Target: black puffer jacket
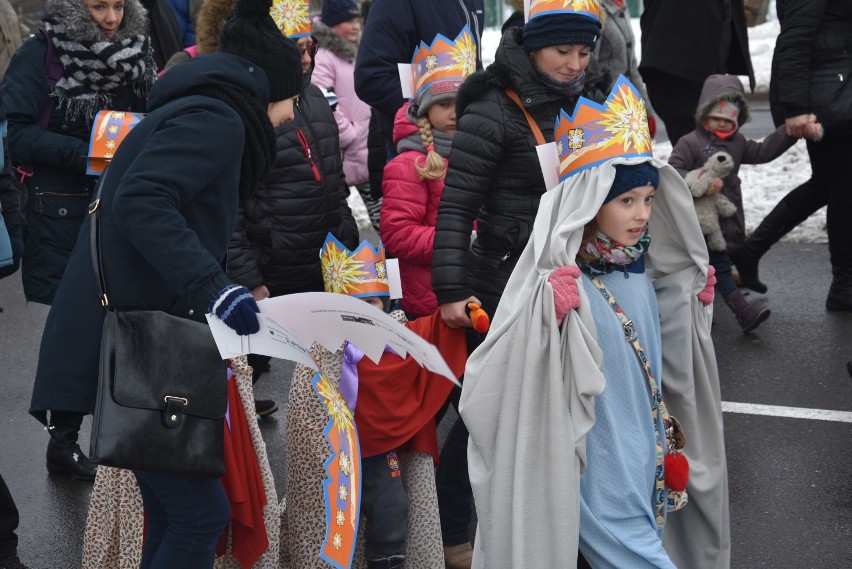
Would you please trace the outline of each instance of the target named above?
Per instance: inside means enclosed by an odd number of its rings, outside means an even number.
[[[503,90],[508,87],[516,91],[527,110],[537,123],[547,141],[552,141],[554,124],[560,108],[572,113],[577,97],[564,97],[544,84],[520,42],[523,29],[511,28],[504,34],[492,65],[485,71],[474,74],[462,86],[456,103],[458,120],[444,190],[438,211],[434,249],[432,283],[440,304],[458,301],[474,295],[481,300],[486,311],[493,313],[518,256],[528,241],[541,196],[546,190],[535,148],[537,144],[523,113]],[[599,102],[604,101],[611,82],[606,75],[589,68],[583,96]],[[478,227],[477,238],[469,255],[470,235],[474,219]]]
[[[277,128],[277,157],[265,186],[259,187],[241,210],[236,231],[229,247],[227,274],[236,282],[250,289],[265,284],[272,295],[323,290],[319,252],[329,231],[353,250],[358,244],[358,229],[347,202],[349,190],[344,177],[336,122],[326,99],[315,85],[307,85],[296,106],[295,118]]]

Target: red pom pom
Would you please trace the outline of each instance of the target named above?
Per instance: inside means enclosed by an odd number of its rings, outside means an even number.
[[[680,452],[673,452],[665,455],[664,460],[664,478],[666,486],[673,491],[682,491],[686,489],[689,477],[689,464],[685,455]]]

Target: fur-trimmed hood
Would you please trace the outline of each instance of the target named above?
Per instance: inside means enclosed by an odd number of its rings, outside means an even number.
[[[222,29],[226,21],[230,18],[235,6],[235,0],[205,0],[200,9],[196,23],[196,43],[199,55],[209,53],[213,53],[219,51],[219,43]]]
[[[312,21],[312,34],[317,41],[319,47],[328,50],[338,57],[348,62],[353,62],[357,54],[357,46],[339,36],[330,28],[318,20]]]
[[[740,110],[738,121],[738,127],[742,127],[750,118],[748,101],[745,95],[741,81],[736,75],[715,74],[708,77],[704,83],[695,117],[697,125],[701,126],[713,106],[722,101],[736,103]]]
[[[527,107],[563,99],[563,95],[559,94],[543,83],[529,55],[522,45],[523,28],[510,28],[504,33],[495,55],[495,60],[486,70],[476,72],[465,81],[459,91],[456,104],[456,111],[458,117],[470,103],[478,99],[490,88],[504,89],[508,87],[516,91]],[[610,75],[590,64],[586,71],[587,75],[585,86],[581,95],[594,100],[603,101],[606,97],[612,83]],[[564,109],[569,113],[574,109]]]
[[[140,35],[149,36],[148,12],[138,0],[125,0],[123,20],[113,38],[107,38],[93,19],[81,0],[45,0],[42,16],[42,20],[63,24],[69,39],[84,43],[108,41],[115,42]]]

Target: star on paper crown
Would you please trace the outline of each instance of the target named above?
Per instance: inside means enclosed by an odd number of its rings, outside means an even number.
[[[288,37],[292,39],[296,39],[310,35],[312,31],[312,26],[311,22],[309,0],[273,0],[270,10],[270,15],[281,32]]]
[[[541,16],[555,14],[571,14],[571,13],[588,17],[598,21],[600,20],[600,9],[599,0],[530,0],[529,15],[529,20]]]
[[[468,26],[465,26],[454,40],[449,39],[441,34],[437,34],[430,46],[422,41],[415,51],[412,59],[411,66],[415,97],[427,87],[434,85],[435,94],[457,91],[463,81],[476,70],[476,61],[477,49],[475,41]]]
[[[375,249],[366,239],[352,252],[329,232],[320,254],[325,292],[346,294],[355,297],[390,296],[390,289],[385,265],[386,255],[382,245]]]
[[[620,75],[603,105],[594,102],[584,97],[580,97],[571,116],[561,110],[555,125],[554,136],[559,156],[559,180],[563,181],[572,175],[616,157],[652,157],[651,139],[648,124],[645,103],[637,89],[625,76]]]

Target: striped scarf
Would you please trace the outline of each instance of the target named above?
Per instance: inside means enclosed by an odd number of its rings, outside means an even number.
[[[52,14],[46,20],[44,26],[50,40],[53,44],[63,68],[63,75],[50,94],[57,100],[58,107],[66,103],[66,117],[72,121],[82,116],[89,122],[98,110],[111,108],[112,97],[116,90],[123,86],[131,88],[138,97],[145,98],[156,77],[156,71],[149,37],[141,33],[108,40],[105,36],[93,41],[72,38],[60,15]]]

